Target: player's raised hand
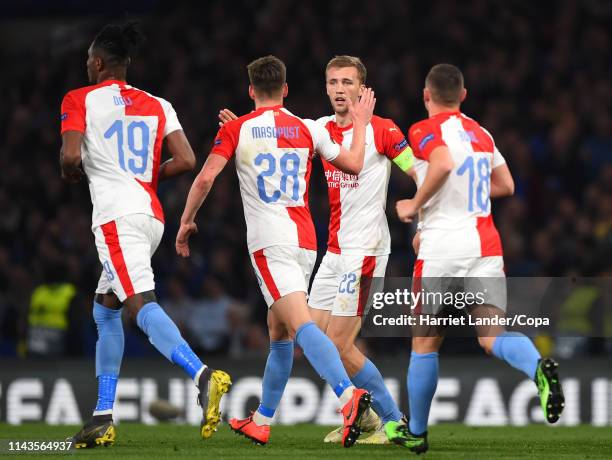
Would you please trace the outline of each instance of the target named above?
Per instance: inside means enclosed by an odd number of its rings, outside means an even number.
[[[221,109],[218,115],[219,120],[219,127],[221,127],[228,122],[234,120],[238,118],[238,116],[234,114],[231,110],[227,109]]]
[[[396,206],[396,210],[398,217],[401,222],[408,223],[412,222],[414,216],[418,213],[418,209],[417,204],[414,199],[406,199],[397,201]]]
[[[360,123],[367,125],[370,121],[372,117],[376,101],[374,91],[370,88],[365,88],[359,100],[354,105],[348,97],[347,102],[348,108],[353,120],[353,123]]]
[[[188,223],[182,223],[177,234],[175,246],[177,254],[183,257],[190,257],[189,243],[189,239],[190,235],[198,232],[197,225],[193,222]]]

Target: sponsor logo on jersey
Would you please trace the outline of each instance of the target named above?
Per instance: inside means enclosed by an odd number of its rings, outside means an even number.
[[[68,113],[66,112],[64,113],[62,113],[60,118],[62,122],[68,118]]]
[[[117,96],[113,96],[113,101],[116,106],[131,106],[133,103],[130,97]]]
[[[394,148],[398,152],[403,150],[408,144],[407,140],[404,138],[402,141],[395,145]]]
[[[325,174],[327,182],[329,188],[359,188],[359,175],[348,174],[338,170],[326,170]]]
[[[435,138],[435,135],[433,134],[429,134],[423,138],[419,144],[419,149],[422,150],[428,142],[429,142]]]
[[[295,139],[299,138],[299,126],[271,126],[257,127],[257,126],[252,128],[252,136],[254,139],[269,138],[276,138]]]

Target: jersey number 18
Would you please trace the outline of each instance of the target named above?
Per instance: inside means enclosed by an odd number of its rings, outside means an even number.
[[[457,170],[457,175],[461,176],[468,172],[468,212],[474,212],[474,195],[476,195],[476,203],[478,207],[482,212],[486,212],[489,208],[490,192],[490,178],[491,172],[489,159],[486,157],[482,157],[476,162],[473,156],[468,156],[462,164]],[[475,177],[477,172],[478,178]]]

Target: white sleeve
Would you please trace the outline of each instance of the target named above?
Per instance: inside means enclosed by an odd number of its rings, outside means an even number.
[[[332,140],[330,135],[326,128],[313,120],[304,119],[303,121],[307,127],[312,137],[314,151],[328,161],[333,161],[340,153],[341,146]]]
[[[492,136],[488,130],[481,126],[482,130],[488,135],[493,143],[494,148],[492,164],[492,169],[494,169],[506,163],[505,159],[498,149]]]
[[[494,148],[492,167],[494,169],[506,163],[505,159],[496,146]]]
[[[174,109],[170,103],[162,98],[158,98],[162,106],[164,113],[166,119],[164,132],[163,136],[165,137],[169,134],[177,130],[183,129],[179,121],[176,113]]]

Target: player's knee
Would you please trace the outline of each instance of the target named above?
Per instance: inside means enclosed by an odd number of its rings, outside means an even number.
[[[121,303],[115,294],[111,292],[107,294],[96,293],[94,297],[94,301],[99,304],[107,308],[114,309],[118,309],[121,307]]]
[[[281,325],[277,324],[269,324],[269,333],[270,341],[275,341],[288,340],[293,339],[287,328]]]
[[[135,321],[138,314],[144,305],[157,301],[155,293],[153,290],[141,293],[137,293],[125,299],[124,304],[130,318]]]
[[[413,337],[412,342],[412,351],[421,354],[436,352],[440,349],[441,341],[439,337]]]

